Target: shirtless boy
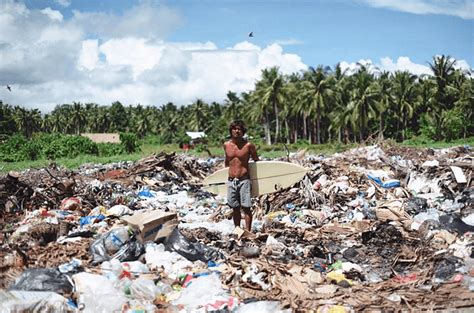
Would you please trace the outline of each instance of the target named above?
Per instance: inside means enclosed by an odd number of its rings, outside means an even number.
[[[240,227],[241,219],[241,209],[244,212],[245,226],[248,231],[251,231],[252,220],[251,203],[251,181],[249,175],[249,161],[250,157],[255,161],[259,161],[255,145],[243,138],[245,134],[246,130],[244,123],[240,120],[236,120],[231,123],[229,127],[229,131],[231,139],[224,143],[223,147],[225,152],[225,166],[229,167],[228,178],[228,190],[227,197],[229,206],[233,209],[233,217],[234,225]]]

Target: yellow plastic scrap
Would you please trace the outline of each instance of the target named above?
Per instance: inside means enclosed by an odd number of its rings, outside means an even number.
[[[287,212],[283,211],[275,211],[277,212],[272,212],[268,214],[267,213],[267,217],[270,219],[273,219],[279,216],[282,216],[287,215]]]
[[[317,310],[317,313],[345,313],[349,311],[344,306],[340,305],[325,305],[321,307],[320,306]]]
[[[109,213],[108,213],[106,208],[103,206],[98,206],[91,210],[91,211],[88,215],[90,216],[102,214],[102,215],[107,216],[111,214]]]
[[[345,281],[349,283],[349,285],[353,285],[353,284],[352,280],[346,278],[344,274],[338,271],[333,271],[329,273],[325,276],[327,277],[329,281],[335,281],[338,285],[341,281]]]

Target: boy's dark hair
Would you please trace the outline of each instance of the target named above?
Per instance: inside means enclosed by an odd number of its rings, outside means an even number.
[[[232,129],[237,127],[241,129],[244,136],[247,130],[243,121],[241,120],[236,120],[232,122],[229,127],[229,133],[231,137],[232,135]]]

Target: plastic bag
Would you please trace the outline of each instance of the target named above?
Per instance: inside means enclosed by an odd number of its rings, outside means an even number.
[[[99,312],[121,312],[123,303],[126,303],[127,299],[124,294],[114,287],[112,281],[108,280],[105,276],[82,272],[73,276],[73,279],[76,286],[76,291],[78,295],[78,306],[81,311],[85,313],[92,312],[94,313]]]
[[[136,260],[143,254],[144,250],[144,246],[133,237],[132,236],[132,240],[131,240],[125,245],[116,253],[112,256],[113,259],[117,259],[120,261],[134,261]]]
[[[129,237],[127,227],[121,227],[112,230],[96,239],[90,246],[90,252],[93,256],[94,259],[92,264],[97,264],[112,259],[116,259],[120,261],[132,261],[137,260],[140,255],[144,252],[144,248],[142,244],[137,241],[135,237]]]
[[[131,296],[135,299],[151,301],[155,300],[156,297],[161,294],[160,289],[156,286],[152,280],[142,279],[138,279],[134,281],[133,282],[130,287]]]
[[[225,258],[221,252],[210,248],[203,244],[198,242],[192,242],[180,233],[180,232],[176,227],[169,237],[165,240],[164,244],[167,250],[176,252],[191,261],[199,260],[207,263],[210,259],[214,261]]]
[[[9,287],[9,290],[41,291],[51,291],[64,294],[72,292],[73,288],[73,285],[68,276],[67,276],[56,269],[27,269],[18,277],[13,285]]]
[[[0,291],[0,312],[4,313],[15,312],[74,312],[73,308],[68,305],[66,298],[54,292],[34,291]]]
[[[196,309],[201,306],[211,303],[219,296],[223,295],[227,295],[223,289],[219,278],[216,274],[212,274],[207,276],[202,276],[195,279],[182,291],[179,298],[172,302],[175,305],[182,305],[186,307],[188,311],[192,311]]]

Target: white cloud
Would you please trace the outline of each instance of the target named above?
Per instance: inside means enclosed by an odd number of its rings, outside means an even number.
[[[98,40],[94,40],[90,39],[92,40],[84,40],[82,43],[82,47],[78,62],[78,65],[79,69],[84,69],[93,70],[97,66],[99,59],[99,55]]]
[[[0,98],[6,103],[40,109],[44,112],[50,112],[55,105],[77,101],[85,103],[92,102],[107,106],[116,100],[125,104],[160,105],[169,102],[184,106],[200,98],[207,102],[222,102],[229,90],[239,92],[251,90],[261,74],[261,70],[269,66],[278,66],[283,73],[291,73],[307,68],[298,55],[285,53],[281,45],[274,44],[263,48],[246,41],[236,43],[228,47],[218,47],[214,42],[167,42],[165,38],[169,32],[180,24],[181,18],[177,13],[168,8],[144,2],[119,16],[110,14],[75,12],[72,18],[66,19],[51,9],[36,10],[27,8],[24,4],[12,1],[2,1],[0,5],[0,84],[12,86],[13,90],[10,94],[0,89]]]
[[[54,2],[62,6],[62,7],[66,7],[70,6],[71,2],[72,1],[66,0],[54,0]]]
[[[464,71],[472,71],[472,70],[471,66],[466,62],[468,61],[462,60],[456,60],[455,68],[457,68]]]
[[[349,62],[351,63],[344,61],[340,62],[340,66],[342,71],[344,72],[344,71],[349,75],[354,74],[358,69],[360,65],[362,65],[366,67],[372,72],[378,69],[376,67],[373,63],[371,59],[362,59],[357,62]]]
[[[154,4],[150,1],[144,1],[127,11],[122,15],[116,15],[107,13],[97,12],[92,13],[76,11],[73,12],[73,22],[80,26],[87,32],[105,39],[112,38],[120,38],[133,37],[159,39],[163,39],[173,30],[177,27],[181,26],[183,22],[182,17],[174,10],[163,5],[158,5]]]
[[[228,49],[248,51],[255,50],[260,51],[261,49],[260,47],[254,44],[247,41],[242,42],[238,43],[231,48]]]
[[[11,1],[0,2],[0,84],[21,84],[24,88],[29,85],[47,82],[51,80],[63,80],[73,79],[77,76],[71,68],[76,62],[83,34],[80,29],[71,24],[58,19],[51,20],[51,16],[39,10],[30,10],[23,4]]]
[[[474,19],[474,2],[471,0],[434,0],[436,1],[428,0],[405,0],[401,1],[397,0],[358,0],[360,1],[374,7],[381,8],[386,8],[398,11],[417,14],[435,14],[456,16],[465,19]]]
[[[380,63],[373,63],[371,59],[365,60],[361,60],[356,63],[356,62],[351,62],[351,63],[344,61],[340,63],[341,68],[344,72],[346,69],[348,75],[355,73],[358,68],[357,63],[363,64],[368,67],[371,72],[375,73],[383,71],[395,72],[396,71],[407,71],[411,73],[415,74],[419,76],[425,74],[429,75],[433,75],[433,73],[428,65],[418,64],[411,61],[409,57],[403,56],[398,58],[395,63],[390,57],[384,57],[380,59]],[[455,68],[456,68],[468,71],[470,70],[470,65],[464,60],[456,60]]]
[[[54,10],[48,7],[40,11],[47,16],[52,20],[58,21],[62,21],[63,20],[63,16],[60,11]]]
[[[158,64],[162,54],[163,46],[150,43],[145,39],[141,38],[125,38],[121,39],[110,39],[100,46],[100,50],[105,56],[107,65],[115,65],[130,66],[133,70],[135,76],[136,76]]]
[[[292,38],[288,38],[290,39],[285,39],[275,40],[274,43],[282,46],[291,45],[299,45],[304,44],[304,42],[300,40]]]
[[[386,70],[391,72],[400,71],[408,71],[412,73],[417,75],[428,74],[433,74],[429,66],[414,63],[407,57],[399,57],[396,63],[393,62],[391,58],[387,57],[383,57],[385,58],[381,58],[381,62],[380,67],[381,70]]]

